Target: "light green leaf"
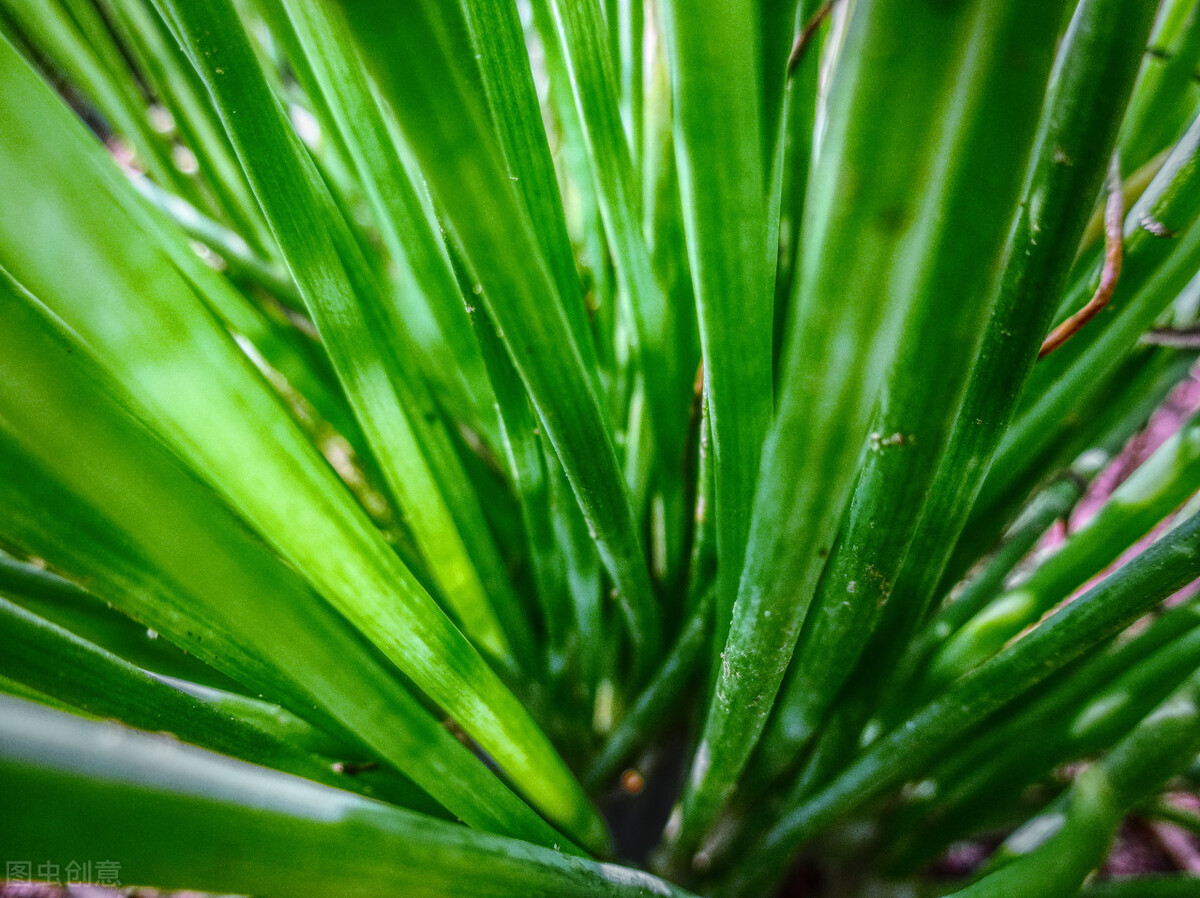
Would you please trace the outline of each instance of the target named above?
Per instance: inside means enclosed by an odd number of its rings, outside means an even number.
[[[721,649],[728,633],[745,553],[763,441],[773,412],[772,351],[773,295],[777,233],[768,224],[768,203],[764,191],[770,166],[764,136],[761,37],[757,32],[758,4],[751,2],[723,3],[682,1],[662,4],[672,76],[676,154],[689,259],[703,353],[704,383],[711,425],[719,583],[715,601],[715,648]]]
[[[0,823],[0,837],[10,857],[34,857],[66,862],[81,858],[112,861],[122,884],[149,883],[162,887],[279,896],[320,893],[359,898],[401,894],[415,898],[462,895],[465,887],[480,898],[573,897],[585,898],[687,898],[688,893],[646,873],[610,864],[599,864],[404,811],[312,783],[104,723],[84,721],[8,698],[0,698],[6,726],[0,733],[0,782],[10,811]]]
[[[522,706],[425,593],[238,352],[234,344],[197,301],[192,283],[181,277],[167,253],[153,241],[141,241],[139,201],[89,136],[5,44],[0,50],[0,75],[10,99],[8,124],[0,141],[0,163],[13,186],[0,197],[4,238],[0,260],[71,329],[79,345],[103,359],[160,434],[330,602],[373,641],[428,696],[459,722],[549,815],[596,841],[601,826],[576,782]]]
[[[659,640],[658,614],[633,513],[608,428],[570,330],[557,287],[492,134],[467,72],[446,41],[444,15],[431,0],[404,5],[401,9],[369,0],[340,0],[361,47],[412,146],[438,205],[445,210],[452,233],[462,246],[484,302],[524,382],[546,434],[560,460],[616,586],[617,599],[628,620],[630,637],[643,657]]]
[[[542,844],[563,841],[469,752],[420,702],[360,636],[232,514],[224,504],[128,412],[137,402],[96,363],[86,346],[40,303],[5,276],[0,282],[0,302],[6,327],[0,330],[0,352],[6,371],[0,382],[0,498],[6,510],[2,537],[84,583],[92,592],[259,695],[263,695],[351,745],[365,744],[472,826],[517,835]]]
[[[868,435],[872,407],[924,402],[923,389],[944,404],[930,409],[931,424],[916,436],[934,456],[946,438],[944,417],[960,391],[973,334],[993,300],[1009,224],[1015,216],[1036,117],[1028,113],[1009,126],[1014,78],[1038,93],[1044,90],[1060,18],[1049,9],[1033,21],[1022,4],[971,1],[946,9],[889,1],[855,5],[828,107],[828,122],[810,183],[803,227],[805,246],[792,304],[794,318],[781,367],[781,391],[777,414],[765,444],[747,550],[731,627],[704,729],[673,830],[680,862],[694,850],[728,798],[767,720],[863,458],[880,465],[882,454],[906,451],[891,434],[912,434],[904,420],[894,420],[894,431]],[[967,341],[955,348],[953,367],[945,373],[918,356],[928,331],[940,341]],[[986,182],[976,178],[981,154],[988,158]]]

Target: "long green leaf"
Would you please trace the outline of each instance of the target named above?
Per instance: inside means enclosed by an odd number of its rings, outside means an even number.
[[[1048,769],[1097,753],[1119,738],[1200,667],[1200,609],[1191,602],[1167,612],[1133,640],[1090,655],[1031,700],[989,726],[987,732],[957,747],[931,770],[926,779],[937,784],[936,795],[911,801],[889,824],[898,837],[892,849],[902,870],[920,864],[950,841],[1005,819],[1024,787],[1043,779]],[[1021,734],[1038,733],[1037,740],[1023,739]]]
[[[1200,105],[1200,92],[1195,83],[1195,71],[1200,60],[1200,6],[1192,0],[1169,0],[1161,4],[1161,11],[1150,39],[1135,94],[1122,129],[1121,152],[1128,165],[1135,170],[1177,140],[1197,113]]]
[[[1112,389],[1078,403],[1070,421],[1062,423],[1059,443],[1040,464],[1029,466],[1020,476],[1019,482],[997,508],[1003,518],[1016,517],[1015,509],[1024,503],[1018,498],[1044,487],[1048,470],[1068,477],[1072,468],[1091,453],[1091,459],[1110,462],[1148,422],[1155,411],[1188,376],[1197,357],[1193,351],[1180,352],[1163,347],[1142,346],[1135,350],[1120,365],[1112,380]],[[982,514],[983,508],[974,508],[940,576],[940,583],[930,591],[933,601],[945,597],[986,549],[993,548],[999,540],[997,519]],[[1097,472],[1085,476],[1089,481]]]
[[[7,46],[0,47],[0,73],[7,90],[8,124],[0,141],[0,163],[16,188],[3,193],[4,244],[0,256],[13,273],[107,364],[167,440],[330,602],[373,641],[420,689],[460,723],[553,818],[599,842],[602,827],[576,782],[522,706],[422,589],[296,427],[196,299],[194,289],[155,242],[133,239],[145,231],[132,190],[104,157],[103,152]],[[34,174],[56,171],[53,181]]]
[[[139,729],[170,732],[189,743],[320,782],[336,784],[338,778],[329,766],[237,717],[228,715],[184,692],[177,690],[103,649],[0,598],[0,636],[8,647],[0,661],[0,673],[93,715],[117,720]]]
[[[989,867],[999,867],[972,885],[953,894],[962,898],[999,898],[1016,894],[1038,898],[1064,898],[1076,894],[1087,875],[1100,865],[1123,815],[1176,771],[1194,759],[1200,743],[1200,673],[1195,674],[1170,698],[1121,740],[1097,764],[1077,776],[1069,791],[1050,813],[1039,816],[1009,837],[989,863]]]
[[[0,379],[0,497],[7,512],[0,533],[27,551],[48,559],[103,599],[232,678],[349,743],[367,745],[471,825],[547,844],[562,840],[471,754],[412,694],[354,630],[257,539],[235,515],[128,412],[137,402],[91,358],[88,348],[45,308],[5,276],[0,282],[0,305],[6,325],[0,334],[5,376]]]
[[[1194,276],[1200,251],[1200,119],[1196,120],[1125,221],[1122,276],[1104,314],[1060,349],[1042,360],[1035,368],[1027,384],[1022,405],[996,453],[995,459],[976,501],[973,518],[1001,522],[1006,515],[996,509],[1009,498],[1012,485],[1028,466],[1037,465],[1054,445],[1072,410],[1093,396],[1102,397],[1111,387],[1115,373],[1134,347],[1139,336],[1149,328]],[[1070,309],[1078,308],[1092,293],[1099,276],[1099,262],[1093,271],[1074,285],[1066,303]]]
[[[597,204],[606,234],[612,242],[613,261],[622,294],[630,305],[635,342],[658,452],[666,459],[680,459],[691,373],[684,369],[670,339],[668,297],[657,278],[643,228],[642,187],[622,115],[617,50],[610,42],[599,0],[566,1],[548,0],[556,32],[543,38],[557,40],[572,91]]]
[[[525,205],[556,286],[581,359],[595,389],[599,390],[595,350],[586,317],[582,292],[566,222],[564,207],[527,53],[525,38],[516,4],[506,0],[459,3],[479,60],[480,75],[510,175]]]
[[[997,852],[1007,863],[966,888],[950,893],[958,898],[997,898],[1018,894],[1032,898],[1069,898],[1076,895],[1085,878],[1102,862],[1121,820],[1122,810],[1104,773],[1098,768],[1089,768],[1076,777],[1068,794],[1049,811],[1039,814],[1009,836]]]
[[[206,6],[164,4],[164,9],[210,94],[326,347],[390,486],[409,519],[424,557],[466,633],[497,658],[507,660],[511,650],[432,465],[453,456],[427,444],[432,430],[416,419],[436,414],[413,366],[405,364],[401,333],[390,327],[380,288],[353,247],[353,240],[257,66],[251,47],[231,3],[218,0]]]
[[[319,4],[259,0],[277,34],[282,33],[300,70],[311,76],[305,86],[324,128],[342,143],[353,167],[353,175],[369,202],[376,225],[390,258],[411,275],[392,289],[404,319],[430,313],[448,350],[442,361],[439,383],[452,386],[460,407],[475,407],[473,418],[490,415],[490,391],[477,341],[444,244],[393,139],[393,130],[339,17],[331,15]]]
[[[190,198],[198,197],[195,187],[173,164],[166,142],[152,131],[146,112],[146,102],[133,83],[113,68],[120,63],[120,50],[105,30],[90,35],[81,28],[59,0],[43,3],[26,0],[5,0],[0,9],[17,24],[24,38],[70,78],[103,112],[113,125],[136,149],[140,163],[166,186],[172,187]]]
[[[1149,549],[1018,642],[949,687],[934,700],[870,746],[829,783],[799,801],[775,824],[759,846],[740,859],[735,893],[781,865],[781,861],[806,840],[850,810],[859,807],[916,772],[958,738],[1095,646],[1105,641],[1200,574],[1200,515],[1194,515]]]
[[[760,37],[757,32],[758,5],[752,2],[723,3],[683,1],[663,4],[673,87],[676,156],[682,197],[683,216],[703,354],[705,386],[711,423],[719,584],[715,605],[715,645],[725,645],[744,557],[763,441],[774,406],[772,375],[772,306],[775,256],[764,189],[768,164],[764,157],[763,85],[760,79]]]
[[[549,465],[553,463],[536,434],[536,418],[523,386],[485,312],[477,312],[476,320],[482,351],[494,389],[501,423],[502,444],[519,500],[536,594],[541,605],[546,644],[546,661],[552,677],[562,677],[570,661],[568,643],[571,637],[572,605],[567,590],[567,577],[562,568],[566,560],[557,544],[550,493],[551,479]],[[586,645],[576,645],[581,654],[590,650]],[[576,638],[582,640],[587,628],[581,628]]]
[[[902,707],[901,716],[910,708],[912,695],[907,691],[914,670],[894,667],[901,640],[885,617],[863,655],[863,661],[838,697],[837,705],[823,725],[819,739],[808,754],[796,792],[806,792],[844,768],[846,755],[858,744],[869,721],[884,707],[882,718],[890,725],[897,721],[886,714]],[[1065,447],[1064,456],[1078,458],[1094,447],[1109,456],[1119,451],[1131,437],[1141,429],[1164,397],[1191,369],[1193,358],[1141,352],[1121,367],[1124,375],[1115,385],[1120,392],[1097,398],[1096,404],[1082,410],[1087,416],[1080,438]],[[922,566],[923,554],[913,555],[900,580],[921,583],[913,594],[929,602],[934,596],[933,579],[937,573]],[[899,626],[913,626],[910,618]]]
[[[862,468],[847,519],[800,636],[795,659],[764,749],[776,770],[814,732],[853,669],[880,617],[880,638],[890,645],[869,652],[881,680],[928,603],[933,583],[962,527],[1048,324],[1053,304],[1045,298],[1061,290],[1072,255],[1093,203],[1153,16],[1150,3],[1117,0],[1080,4],[1059,56],[1038,131],[1022,210],[1009,241],[1001,284],[993,302],[973,309],[948,309],[938,296],[911,326],[874,427],[879,443]],[[1003,76],[1004,87],[1014,91],[1008,103],[1017,107],[1034,85]],[[935,359],[938,373],[932,385],[915,375]],[[1008,113],[994,124],[1007,132],[1019,125]],[[968,205],[978,201],[969,189],[961,195]],[[1070,167],[1057,161],[1062,153],[1073,158]]]
[[[463,246],[480,294],[523,380],[546,433],[564,469],[616,586],[617,598],[628,620],[631,638],[644,654],[659,642],[657,614],[644,555],[610,435],[571,334],[552,275],[542,258],[538,241],[489,130],[479,124],[478,98],[441,36],[440,15],[431,0],[394,7],[371,0],[337,0],[346,11],[359,43],[392,105],[438,203],[446,211],[451,231]]]
[[[695,673],[706,643],[711,642],[712,610],[712,595],[707,593],[689,618],[676,641],[651,680],[606,740],[603,747],[593,758],[584,783],[596,789],[612,776],[637,746],[658,729],[671,705],[677,702]]]
[[[322,894],[367,898],[401,894],[418,898],[461,895],[465,888],[482,898],[577,896],[584,898],[687,898],[686,892],[648,874],[611,864],[599,864],[404,811],[346,793],[107,724],[83,721],[7,698],[0,698],[5,727],[0,733],[0,782],[10,811],[0,823],[0,839],[9,858],[112,861],[122,883],[275,896]]]
[[[976,321],[992,301],[1009,224],[1015,215],[1035,117],[1011,128],[997,126],[998,115],[1010,115],[1009,79],[1028,79],[1026,90],[1043,90],[1058,26],[1055,13],[1030,21],[1027,8],[1010,3],[962,3],[948,11],[883,0],[856,5],[828,108],[829,121],[810,188],[804,227],[806,244],[793,304],[796,313],[784,358],[779,409],[764,450],[746,559],[730,631],[704,731],[679,811],[677,854],[690,853],[728,798],[769,714],[852,488],[856,461],[867,451],[873,464],[891,465],[882,456],[908,452],[903,443],[914,435],[903,420],[886,421],[895,429],[868,439],[869,416],[903,333],[903,348],[881,397],[886,411],[893,396],[921,404],[920,384],[949,403],[960,391],[940,392],[941,372],[919,379],[913,350],[924,342],[920,332],[954,322],[959,308]],[[936,425],[944,407],[929,411],[932,426],[914,436],[935,452],[946,438]],[[972,340],[966,323],[952,323],[950,335]],[[989,159],[987,180],[976,177],[979,156]]]
[[[1077,586],[1097,574],[1200,488],[1200,418],[1193,417],[1118,487],[1100,509],[1028,577],[999,596],[966,623],[942,645],[930,663],[925,684],[942,684],[977,664],[1065,599]]]
[[[379,304],[396,323],[391,333],[404,334],[421,301],[428,305],[450,350],[442,365],[457,370],[441,374],[440,382],[454,384],[466,396],[458,404],[472,410],[467,423],[490,433],[495,429],[492,393],[477,340],[445,247],[398,152],[386,116],[350,40],[344,21],[315,4],[282,3],[281,8],[312,73],[332,126],[341,135],[394,260],[409,262],[415,285],[395,288],[398,298],[393,304],[380,295]],[[480,502],[457,459],[453,446],[419,392],[400,396],[407,404],[427,406],[424,420],[412,415],[415,433],[477,573],[477,583],[469,586],[481,603],[483,592],[519,657],[527,659],[532,651],[530,625],[491,536]],[[429,533],[426,544],[438,558],[454,545],[442,533]],[[400,353],[416,352],[418,343],[413,337],[398,339]],[[429,504],[413,506],[412,518],[418,521],[431,512]]]
[[[37,565],[21,562],[0,552],[0,594],[29,611],[153,673],[178,677],[224,689],[238,688],[237,684],[151,630],[124,615],[77,585]]]

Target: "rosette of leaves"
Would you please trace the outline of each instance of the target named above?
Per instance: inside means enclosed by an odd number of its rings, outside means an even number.
[[[103,863],[125,884],[261,895],[766,895],[800,866],[822,874],[813,894],[1192,895],[1187,877],[1090,883],[1129,814],[1200,826],[1161,796],[1189,779],[1200,747],[1200,607],[1186,589],[1200,574],[1200,426],[1195,403],[1125,449],[1192,369],[1200,342],[1200,6],[1191,0],[784,0],[408,0],[0,0],[0,789],[0,852],[12,872]],[[936,879],[928,866],[950,843],[1004,843],[964,879]]]

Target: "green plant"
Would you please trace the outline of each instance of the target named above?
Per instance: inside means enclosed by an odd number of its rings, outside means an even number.
[[[1200,3],[1144,0],[729,0],[0,0],[0,638],[0,847],[10,876],[111,859],[124,882],[269,895],[758,895],[776,888],[803,852],[827,874],[827,894],[1020,895],[1193,894],[1186,877],[1084,886],[1131,811],[1200,827],[1159,795],[1200,753],[1200,602],[1168,601],[1200,576],[1200,417],[1186,421],[1047,557],[1031,552],[1193,367],[1200,314]],[[920,872],[951,842],[997,831],[1009,836],[971,881],[941,882]]]

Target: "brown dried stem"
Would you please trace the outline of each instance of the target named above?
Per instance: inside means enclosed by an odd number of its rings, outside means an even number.
[[[1107,196],[1104,219],[1105,229],[1105,258],[1100,283],[1092,297],[1085,306],[1054,329],[1042,344],[1038,356],[1039,360],[1057,349],[1073,336],[1108,304],[1118,283],[1123,259],[1123,235],[1124,207],[1119,158],[1115,152],[1110,162],[1106,184]]]
[[[795,71],[812,41],[818,28],[829,15],[837,0],[826,0],[810,17],[805,23],[797,37],[788,59],[787,72],[789,79]]]

